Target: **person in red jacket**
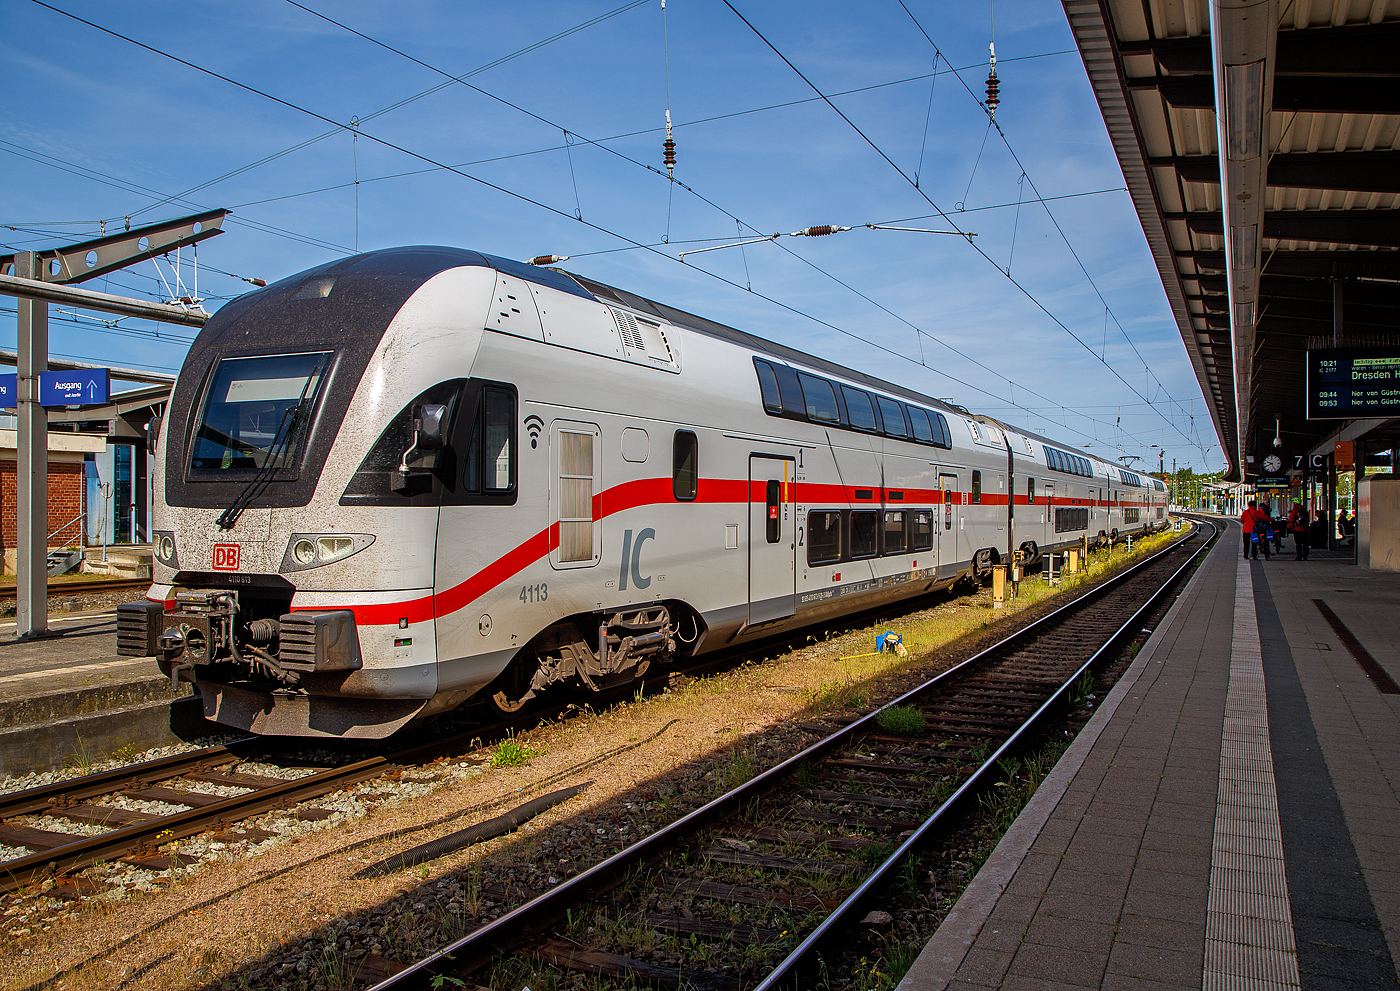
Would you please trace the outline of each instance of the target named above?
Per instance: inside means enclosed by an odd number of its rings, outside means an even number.
[[[1270,552],[1265,539],[1266,515],[1259,509],[1256,500],[1250,500],[1246,509],[1241,515],[1240,519],[1243,531],[1243,549],[1245,559],[1257,559],[1260,547],[1262,546],[1266,560],[1270,560]]]
[[[1302,503],[1295,503],[1288,519],[1288,526],[1294,537],[1296,551],[1295,560],[1308,560],[1309,543],[1309,534],[1311,523],[1310,515]]]

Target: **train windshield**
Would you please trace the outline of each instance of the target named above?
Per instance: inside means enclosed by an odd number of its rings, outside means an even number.
[[[296,462],[307,424],[325,375],[331,351],[299,354],[222,359],[217,366],[195,434],[190,464],[192,474],[233,475],[288,467]]]

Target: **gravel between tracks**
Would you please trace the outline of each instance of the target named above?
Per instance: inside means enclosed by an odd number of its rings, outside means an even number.
[[[587,711],[518,737],[539,752],[526,766],[491,768],[488,750],[460,755],[305,803],[332,814],[310,822],[275,812],[240,825],[276,834],[267,839],[204,835],[179,844],[180,853],[205,859],[164,875],[113,867],[92,879],[109,886],[104,896],[73,903],[36,895],[6,899],[0,920],[0,957],[10,961],[0,974],[0,989],[27,988],[60,972],[62,988],[250,987],[328,991],[374,983],[385,958],[407,962],[586,867],[723,791],[740,754],[757,771],[771,766],[816,738],[796,723],[856,702],[863,709],[887,700],[1081,593],[1077,590],[1034,607],[992,614],[988,593],[953,599],[892,624],[898,629],[932,616],[971,631],[952,643],[912,659],[842,660],[866,651],[884,624],[834,637],[769,662],[682,684],[664,693],[598,714]],[[495,815],[540,793],[534,787],[548,777],[552,788],[591,781],[584,793],[544,814],[518,831],[411,870],[364,882],[349,878],[373,861]],[[624,756],[589,767],[598,756],[658,734]],[[391,840],[386,835],[456,814],[456,819]]]

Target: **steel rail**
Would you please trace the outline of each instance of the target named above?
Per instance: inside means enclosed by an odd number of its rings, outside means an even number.
[[[15,891],[43,878],[87,867],[104,860],[120,859],[121,855],[146,848],[159,836],[162,843],[198,834],[212,824],[240,819],[323,795],[385,772],[394,764],[386,757],[374,757],[365,760],[315,773],[199,808],[194,808],[111,831],[0,864],[0,892]]]
[[[1082,595],[933,678],[895,700],[840,729],[729,792],[460,939],[453,942],[374,986],[370,991],[416,991],[438,987],[432,982],[440,975],[460,976],[473,973],[523,940],[539,933],[565,916],[569,908],[594,900],[623,881],[633,872],[665,858],[692,835],[733,817],[797,771],[800,763],[817,761],[852,740],[874,730],[879,714],[892,706],[905,705],[996,655],[1020,646],[1127,582],[1198,534],[1195,528],[1160,551],[1087,591]]]
[[[47,810],[57,803],[75,802],[154,782],[164,781],[203,767],[213,768],[237,761],[257,743],[253,737],[245,740],[200,749],[20,791],[0,795],[0,820]]]
[[[1141,624],[1187,570],[1213,547],[1223,528],[1207,521],[1214,531],[1213,535],[1165,581],[1149,599],[1029,717],[1001,745],[925,822],[776,967],[752,991],[766,991],[807,986],[799,983],[812,977],[823,949],[854,922],[873,896],[886,887],[904,860],[929,844],[932,834],[948,816],[979,790],[1000,759],[1018,747],[1022,740],[1038,727],[1043,717],[1057,705],[1078,679],[1108,655],[1131,640],[1142,629]]]
[[[215,824],[231,823],[281,807],[285,807],[347,787],[405,764],[423,760],[467,743],[481,734],[479,729],[423,742],[388,755],[378,755],[206,805],[99,834],[0,864],[0,893],[14,891],[41,878],[84,868],[103,860],[120,859],[121,854],[146,848],[159,835],[163,843],[194,835]],[[227,744],[202,749],[65,781],[0,797],[0,819],[47,810],[57,802],[73,801],[121,791],[132,786],[175,778],[205,765],[222,766],[266,747],[262,738],[248,738]]]
[[[47,593],[51,596],[65,593],[80,594],[143,588],[149,588],[152,583],[150,579],[99,579],[94,581],[51,582],[47,583]],[[0,599],[15,597],[16,592],[13,586],[0,587]]]

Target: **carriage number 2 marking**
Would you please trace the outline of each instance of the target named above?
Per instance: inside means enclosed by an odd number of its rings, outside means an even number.
[[[546,582],[533,585],[526,585],[522,587],[519,598],[522,603],[541,602],[546,601],[548,596],[548,591]]]

